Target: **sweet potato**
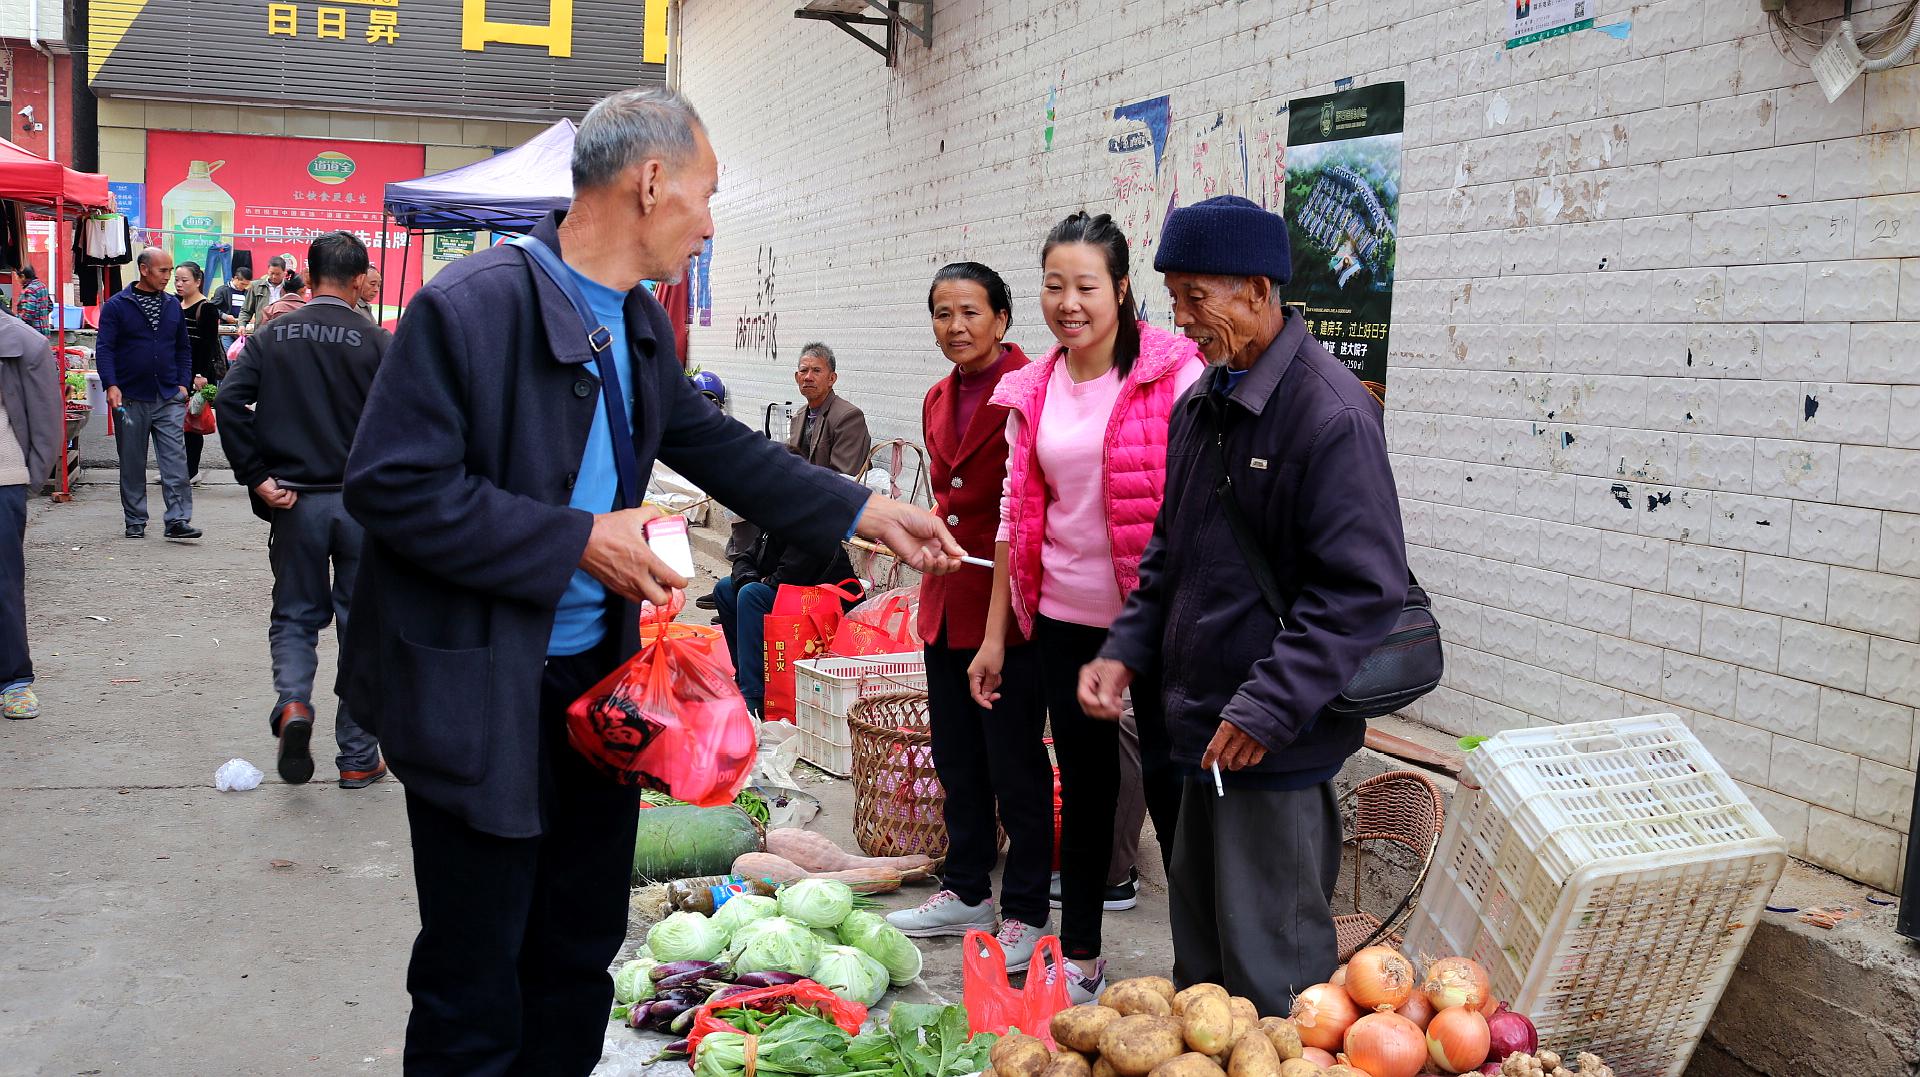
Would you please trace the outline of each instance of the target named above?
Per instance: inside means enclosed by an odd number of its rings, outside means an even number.
[[[1098,1051],[1100,1035],[1109,1024],[1123,1015],[1106,1005],[1082,1005],[1063,1010],[1055,1014],[1051,1020],[1050,1030],[1055,1041],[1062,1046],[1080,1052],[1093,1053]]]
[[[819,872],[812,872],[776,854],[753,852],[738,856],[732,864],[733,873],[750,878],[765,878],[782,885],[810,878],[842,881],[858,894],[876,894],[897,891],[902,883],[902,873],[891,869],[865,868]]]
[[[903,881],[911,882],[926,878],[932,870],[933,860],[923,855],[892,857],[864,857],[850,854],[824,835],[794,827],[769,829],[766,835],[767,851],[788,860],[809,872],[817,873],[848,870],[881,869],[900,873]]]
[[[1202,1054],[1188,1052],[1161,1064],[1151,1071],[1149,1077],[1223,1077],[1223,1071],[1214,1060]]]
[[[1130,979],[1112,985],[1100,998],[1101,1004],[1116,1011],[1124,1016],[1143,1013],[1158,1016],[1168,1016],[1172,1014],[1171,1001],[1150,984],[1141,979]]]
[[[1174,1019],[1143,1014],[1122,1017],[1109,1023],[1101,1034],[1099,1046],[1101,1059],[1111,1065],[1118,1077],[1145,1077],[1154,1067],[1182,1053],[1183,1045],[1180,1023]]]
[[[1273,1045],[1280,1060],[1285,1061],[1303,1057],[1304,1048],[1297,1030],[1292,1021],[1279,1017],[1265,1017],[1260,1019],[1257,1026],[1266,1036]]]

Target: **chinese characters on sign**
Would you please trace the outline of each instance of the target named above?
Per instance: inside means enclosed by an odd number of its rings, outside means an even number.
[[[1397,217],[1401,178],[1404,84],[1395,82],[1291,101],[1286,154],[1287,216],[1294,266],[1286,297],[1304,306],[1307,328],[1384,401],[1393,287],[1397,261]]]
[[[1506,47],[1510,49],[1573,33],[1593,26],[1598,0],[1498,0],[1508,7],[1508,29]]]
[[[398,0],[332,0],[312,5],[311,37],[322,40],[362,40],[366,43],[394,44],[398,37]],[[302,6],[298,3],[273,0],[265,5],[268,36],[302,37]],[[358,28],[361,34],[350,37],[349,7],[343,5],[370,7]]]

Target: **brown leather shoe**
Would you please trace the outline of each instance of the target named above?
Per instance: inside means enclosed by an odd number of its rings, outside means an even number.
[[[290,701],[280,707],[276,713],[278,740],[277,772],[287,784],[304,784],[313,776],[314,764],[309,748],[314,721],[314,713],[308,704],[298,701]]]
[[[339,786],[344,789],[355,789],[367,787],[387,776],[388,768],[382,759],[374,769],[362,771],[344,771],[340,772]]]

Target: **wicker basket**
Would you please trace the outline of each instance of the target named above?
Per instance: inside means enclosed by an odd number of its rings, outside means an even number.
[[[923,854],[939,861],[947,852],[947,835],[943,818],[944,792],[936,774],[932,757],[927,696],[923,692],[874,695],[854,704],[847,718],[852,750],[852,778],[855,796],[854,839],[864,854],[871,856],[900,856]]]

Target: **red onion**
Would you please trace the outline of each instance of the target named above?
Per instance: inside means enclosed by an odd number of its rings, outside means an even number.
[[[1502,1063],[1490,1061],[1484,1065],[1476,1072],[1487,1077],[1502,1077]]]
[[[1538,1036],[1534,1024],[1523,1014],[1510,1010],[1505,1003],[1501,1003],[1496,1012],[1486,1018],[1489,1030],[1490,1046],[1489,1060],[1497,1063],[1511,1054],[1522,1052],[1532,1054],[1538,1050]]]

